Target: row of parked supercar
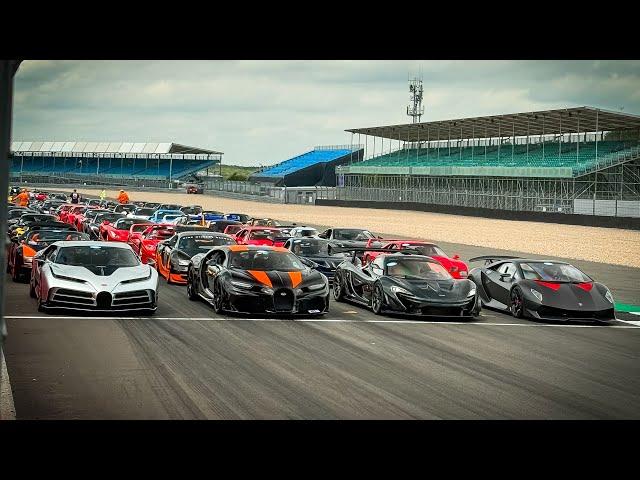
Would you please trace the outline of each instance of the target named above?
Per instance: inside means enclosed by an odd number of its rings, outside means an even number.
[[[422,316],[469,318],[477,316],[483,306],[507,310],[517,317],[527,316],[537,319],[568,320],[612,320],[614,316],[612,292],[571,265],[551,260],[481,257],[471,260],[486,261],[486,266],[470,270],[456,255],[450,257],[435,244],[419,240],[382,239],[363,228],[333,228],[320,232],[310,227],[280,224],[273,219],[219,220],[192,219],[196,224],[155,223],[148,218],[116,212],[124,217],[104,225],[106,245],[127,243],[144,269],[155,272],[155,282],[160,275],[170,283],[186,284],[189,299],[204,299],[217,312],[227,311],[248,313],[321,315],[329,310],[329,287],[332,282],[335,301],[349,301],[369,308],[377,314],[390,312]],[[237,229],[234,235],[224,234],[230,226]],[[110,271],[101,264],[103,275]],[[64,220],[74,222],[70,213]]]
[[[156,270],[143,264],[126,244],[110,243],[91,240],[88,234],[79,231],[69,223],[60,221],[59,217],[49,214],[37,213],[35,200],[26,207],[17,207],[12,204],[7,205],[10,218],[19,219],[9,231],[6,243],[7,268],[15,282],[29,281],[29,295],[36,299],[40,311],[60,310],[86,312],[90,311],[99,312],[126,311],[142,314],[153,314],[157,307],[157,295],[158,277]]]

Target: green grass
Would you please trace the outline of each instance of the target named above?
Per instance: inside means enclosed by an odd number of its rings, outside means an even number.
[[[225,180],[232,180],[243,181],[247,179],[249,175],[258,169],[258,167],[248,167],[233,165],[225,165],[223,162],[221,169],[221,174]]]
[[[640,312],[640,306],[638,305],[633,305],[620,303],[616,303],[615,306],[615,310],[622,312]]]

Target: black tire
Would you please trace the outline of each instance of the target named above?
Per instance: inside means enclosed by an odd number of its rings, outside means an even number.
[[[516,318],[523,318],[524,312],[524,300],[523,295],[519,287],[515,286],[512,290],[510,296],[510,304],[509,308],[512,315]]]
[[[224,311],[224,301],[221,287],[219,281],[216,280],[214,284],[213,293],[213,299],[212,303],[213,309],[216,314],[222,314]]]
[[[342,284],[341,275],[336,274],[334,278],[332,290],[333,290],[333,297],[336,302],[344,302],[345,297],[344,296],[344,288]]]
[[[19,283],[23,282],[22,281],[23,276],[21,270],[16,266],[15,259],[11,270],[11,275],[13,282]]]
[[[383,310],[384,302],[384,294],[383,289],[380,283],[376,283],[374,286],[371,299],[371,308],[374,314],[381,315]]]
[[[189,300],[194,301],[196,301],[199,297],[193,285],[192,275],[189,271],[187,282],[187,293]]]

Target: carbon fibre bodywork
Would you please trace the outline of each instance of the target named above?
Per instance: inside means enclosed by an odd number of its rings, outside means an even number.
[[[422,255],[409,255],[405,253],[385,253],[377,257],[374,262],[362,266],[360,260],[354,257],[341,263],[336,269],[333,286],[334,300],[339,301],[348,299],[370,308],[377,314],[391,312],[410,315],[434,317],[474,317],[479,314],[481,307],[478,298],[475,285],[467,279],[455,279],[435,260],[430,257]],[[390,275],[389,268],[406,260],[420,262],[429,265],[437,265],[442,271],[441,275],[431,278],[427,275],[420,277]]]
[[[476,284],[479,296],[484,306],[509,312],[516,317],[526,317],[536,320],[559,321],[615,321],[615,315],[613,298],[608,288],[604,285],[595,281],[583,273],[585,281],[573,282],[526,278],[522,265],[537,264],[572,266],[568,263],[552,260],[527,259],[493,256],[473,258],[469,261],[485,260],[486,264],[482,267],[473,268],[469,273],[469,279]]]
[[[235,245],[215,248],[205,254],[199,254],[193,257],[189,265],[187,277],[187,293],[190,299],[195,300],[199,298],[210,304],[217,313],[225,311],[249,314],[292,315],[322,315],[329,310],[329,286],[327,278],[322,274],[308,267],[299,259],[282,247]],[[300,266],[287,271],[272,269],[250,270],[234,267],[235,255],[257,251],[293,257]]]

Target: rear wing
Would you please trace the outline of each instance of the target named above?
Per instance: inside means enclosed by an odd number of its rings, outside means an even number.
[[[495,255],[489,255],[485,256],[480,256],[469,259],[469,262],[485,261],[485,265],[491,264],[496,262],[502,260],[516,259],[521,257],[511,255],[507,256]]]
[[[406,255],[416,254],[417,256],[422,254],[417,250],[408,248],[400,250],[396,249],[375,248],[357,247],[341,247],[331,245],[331,253],[339,253],[352,252],[352,261],[353,263],[358,256],[358,253],[363,254],[367,252],[396,253]]]

